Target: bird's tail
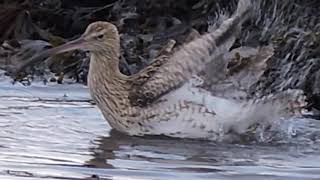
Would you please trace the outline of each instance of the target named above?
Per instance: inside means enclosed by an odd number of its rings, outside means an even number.
[[[285,118],[289,118],[289,117],[301,115],[302,111],[306,106],[307,105],[306,101],[306,97],[303,92],[302,90],[292,89],[288,89],[288,90],[281,92],[268,95],[253,101],[252,105],[257,108],[254,108],[257,114],[258,113],[259,115],[259,111],[264,111],[264,114],[278,118],[284,117]],[[270,111],[267,114],[266,111]]]
[[[279,109],[280,116],[281,115],[285,116],[283,117],[290,116],[301,115],[302,110],[306,107],[307,103],[306,102],[306,97],[303,92],[304,91],[295,89],[290,89],[276,94],[267,96],[265,100],[266,102],[270,102],[272,105],[276,106],[280,106]]]
[[[261,98],[254,99],[249,101],[244,104],[238,118],[239,120],[237,126],[233,126],[232,129],[235,132],[239,133],[243,133],[247,131],[251,127],[253,127],[259,124],[270,125],[277,124],[281,118],[289,118],[297,116],[301,116],[303,110],[306,106],[306,98],[304,95],[302,90],[295,90],[291,89],[285,91],[268,95]]]

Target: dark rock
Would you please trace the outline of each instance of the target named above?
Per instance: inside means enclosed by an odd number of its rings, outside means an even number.
[[[280,91],[291,88],[299,88],[304,90],[310,101],[313,105],[313,107],[320,108],[319,103],[319,95],[316,86],[320,81],[315,77],[319,73],[320,61],[320,56],[319,52],[320,38],[319,34],[320,30],[320,13],[319,9],[320,5],[319,1],[293,1],[281,1],[273,0],[271,1],[260,1],[261,3],[257,4],[254,18],[250,21],[245,28],[241,38],[241,44],[253,45],[260,44],[273,44],[275,49],[275,54],[270,60],[268,64],[268,68],[264,75],[256,85],[252,87],[252,91],[264,95],[276,91]]]
[[[121,61],[121,71],[127,74],[135,73],[148,64],[153,57],[157,55],[158,51],[171,39],[175,39],[178,45],[186,41],[186,37],[197,37],[190,34],[195,32],[199,34],[205,33],[208,29],[209,24],[219,24],[218,20],[231,15],[236,7],[237,1],[209,0],[144,0],[95,0],[91,1],[77,0],[38,0],[28,1],[6,0],[0,6],[0,23],[8,25],[0,27],[1,41],[11,39],[40,39],[48,41],[54,46],[63,43],[65,38],[70,39],[80,35],[89,23],[99,20],[110,21],[118,27],[121,37],[122,56]],[[291,88],[300,88],[304,90],[310,102],[310,107],[320,109],[320,74],[320,0],[254,0],[255,11],[250,20],[245,23],[241,36],[237,41],[233,48],[243,46],[256,47],[268,45],[274,45],[274,55],[267,61],[268,67],[256,84],[252,85],[250,89],[251,93],[259,96]],[[48,64],[51,70],[57,73],[63,72],[65,76],[73,77],[79,82],[86,82],[86,76],[88,71],[89,61],[86,53],[75,52],[68,55],[52,58]],[[59,59],[64,59],[61,63]],[[81,60],[76,62],[76,58]]]

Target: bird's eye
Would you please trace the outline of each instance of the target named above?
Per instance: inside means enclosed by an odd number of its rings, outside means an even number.
[[[99,39],[103,39],[104,35],[102,34],[101,34],[96,37]]]

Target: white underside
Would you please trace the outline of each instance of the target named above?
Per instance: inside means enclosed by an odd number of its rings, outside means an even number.
[[[249,106],[244,107],[245,103],[235,101],[235,100],[212,96],[209,92],[197,87],[197,79],[193,78],[182,87],[160,98],[167,101],[161,103],[161,105],[154,107],[155,106],[149,108],[152,109],[156,108],[171,113],[168,117],[156,117],[152,120],[144,123],[145,127],[151,127],[148,132],[143,134],[161,135],[165,135],[173,137],[193,138],[216,139],[220,136],[227,133],[231,130],[240,133],[247,130],[247,128],[255,122],[260,120],[261,117],[255,117],[251,114],[255,114],[254,110]],[[190,102],[185,108],[179,109],[174,109],[174,105],[181,103]]]

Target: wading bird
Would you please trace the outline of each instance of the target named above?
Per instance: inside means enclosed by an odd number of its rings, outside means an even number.
[[[216,139],[220,132],[237,131],[247,128],[257,121],[292,116],[300,109],[304,102],[301,91],[291,90],[261,98],[240,100],[231,98],[215,96],[197,85],[202,81],[194,76],[205,68],[208,63],[221,60],[221,56],[230,49],[240,31],[242,24],[248,17],[252,9],[251,0],[239,0],[237,9],[231,17],[223,22],[215,31],[201,36],[183,45],[177,51],[171,51],[173,42],[148,66],[136,74],[129,76],[122,74],[119,69],[120,45],[120,39],[116,26],[107,22],[95,22],[89,25],[81,37],[58,47],[50,49],[40,54],[37,58],[77,49],[90,51],[91,55],[88,82],[90,93],[105,118],[113,128],[130,135],[164,135],[173,137],[188,138]],[[234,126],[242,127],[237,130]],[[37,61],[35,57],[32,61]]]

